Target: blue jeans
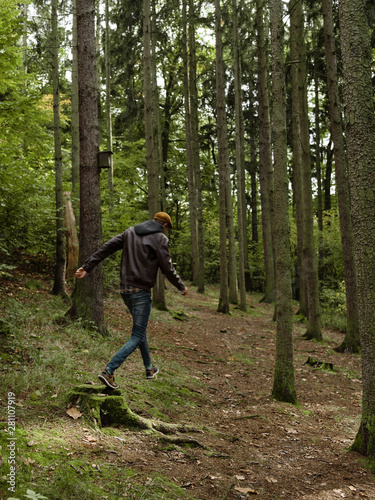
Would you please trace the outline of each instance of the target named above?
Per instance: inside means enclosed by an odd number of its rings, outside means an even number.
[[[146,331],[151,310],[152,301],[151,296],[151,292],[142,289],[141,291],[129,294],[125,293],[120,293],[131,314],[133,319],[133,323],[131,336],[124,346],[116,353],[106,367],[112,374],[138,346],[140,350],[145,368],[151,367],[151,362],[147,339],[147,335]]]

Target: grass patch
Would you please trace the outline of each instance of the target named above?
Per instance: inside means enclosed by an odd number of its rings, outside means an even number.
[[[95,500],[124,498],[165,500],[192,499],[191,495],[162,475],[136,471],[118,457],[122,454],[112,450],[128,440],[125,429],[105,428],[100,432],[105,444],[93,449],[82,441],[83,425],[90,426],[84,419],[74,423],[66,415],[66,395],[73,386],[91,381],[96,381],[96,374],[124,341],[123,323],[106,337],[79,321],[70,322],[63,317],[69,305],[57,297],[41,293],[36,283],[30,283],[33,294],[27,287],[22,291],[21,301],[11,297],[3,301],[0,307],[0,368],[2,380],[0,395],[2,401],[7,401],[9,391],[16,394],[17,436],[17,489],[7,496],[17,498],[37,498],[38,493],[50,500],[72,499]],[[126,362],[125,393],[132,410],[154,419],[183,423],[185,411],[198,405],[202,396],[193,388],[197,381],[189,379],[185,368],[177,363],[169,363],[167,368],[157,380],[149,381],[139,376],[139,359],[135,356]],[[0,425],[0,445],[3,458],[0,473],[0,490],[8,491],[7,476],[10,472],[10,465],[6,458],[9,435],[6,431],[6,423]],[[184,316],[186,312],[178,306],[174,308]],[[157,313],[170,318],[169,313]],[[124,373],[119,371],[120,382]]]

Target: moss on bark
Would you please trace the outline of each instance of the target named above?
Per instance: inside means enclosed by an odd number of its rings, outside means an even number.
[[[201,430],[193,426],[182,424],[172,424],[145,418],[138,415],[130,409],[120,389],[113,390],[105,386],[84,385],[80,385],[73,388],[67,395],[67,403],[76,407],[95,425],[99,427],[115,425],[135,429],[145,430],[162,436],[167,439],[166,434],[193,432],[201,432]],[[201,445],[191,437],[181,438],[185,442],[191,442]]]

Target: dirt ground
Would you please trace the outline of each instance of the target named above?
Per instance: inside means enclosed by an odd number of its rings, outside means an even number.
[[[338,354],[332,349],[341,343],[343,334],[333,331],[323,331],[324,342],[320,344],[301,339],[305,326],[296,324],[294,334],[296,384],[299,406],[276,402],[271,398],[275,350],[275,325],[272,320],[273,308],[272,304],[259,304],[259,297],[250,297],[248,315],[236,311],[232,316],[225,316],[216,312],[217,299],[199,295],[191,289],[187,300],[191,309],[186,321],[166,325],[151,320],[149,331],[153,347],[160,350],[162,361],[159,379],[172,360],[185,365],[194,380],[199,381],[198,391],[203,397],[204,404],[185,415],[184,422],[202,426],[207,430],[195,437],[207,448],[191,448],[188,453],[161,451],[147,438],[134,435],[134,448],[123,448],[122,459],[141,470],[161,471],[187,490],[197,499],[238,499],[256,496],[265,499],[313,499],[366,498],[375,499],[375,486],[372,474],[364,468],[363,456],[347,450],[356,434],[360,422],[361,400],[360,359],[358,355]],[[309,357],[333,364],[334,372],[313,368],[305,363]],[[106,314],[110,316],[117,313],[108,304]]]
[[[202,445],[182,450],[177,447],[160,446],[160,441],[154,436],[126,430],[126,440],[99,434],[91,441],[85,438],[91,433],[79,420],[73,421],[61,410],[64,432],[71,434],[72,443],[84,440],[90,450],[106,450],[110,441],[112,450],[106,457],[106,463],[115,467],[128,467],[142,474],[152,475],[159,472],[181,487],[194,499],[207,500],[243,499],[255,497],[272,500],[279,499],[328,500],[345,498],[356,499],[362,498],[375,499],[374,477],[364,465],[364,457],[348,450],[358,430],[361,410],[361,372],[359,355],[337,354],[333,348],[341,343],[344,334],[331,330],[323,330],[324,343],[303,340],[304,325],[296,322],[294,329],[296,387],[299,405],[292,405],[275,401],[271,397],[275,356],[275,324],[272,319],[274,305],[259,302],[260,295],[249,295],[247,315],[235,309],[230,316],[216,313],[217,297],[212,294],[200,295],[191,286],[188,296],[183,298],[178,294],[184,321],[172,320],[169,313],[155,313],[148,329],[152,352],[157,358],[160,369],[158,379],[149,382],[157,385],[172,364],[184,366],[190,376],[188,390],[197,394],[196,405],[183,412],[176,410],[176,423],[194,424],[204,430],[192,435]],[[130,317],[124,306],[108,297],[105,301],[105,316],[120,323],[129,322]],[[305,362],[310,357],[333,365],[334,371],[313,368]],[[120,369],[117,373],[117,381],[126,392],[127,372]],[[138,358],[130,368],[140,370]],[[103,493],[103,499],[112,498]],[[151,399],[147,406],[154,406]]]

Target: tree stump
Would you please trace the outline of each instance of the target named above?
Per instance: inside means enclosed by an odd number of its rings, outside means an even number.
[[[202,430],[193,426],[184,424],[173,424],[145,418],[133,412],[128,406],[120,388],[113,390],[103,385],[91,385],[85,384],[74,387],[67,395],[68,408],[75,407],[91,421],[95,426],[102,427],[115,425],[133,429],[141,429],[158,435],[168,441],[180,444],[184,442],[205,448],[206,447],[191,437],[175,437],[165,435],[190,432],[202,432]]]

